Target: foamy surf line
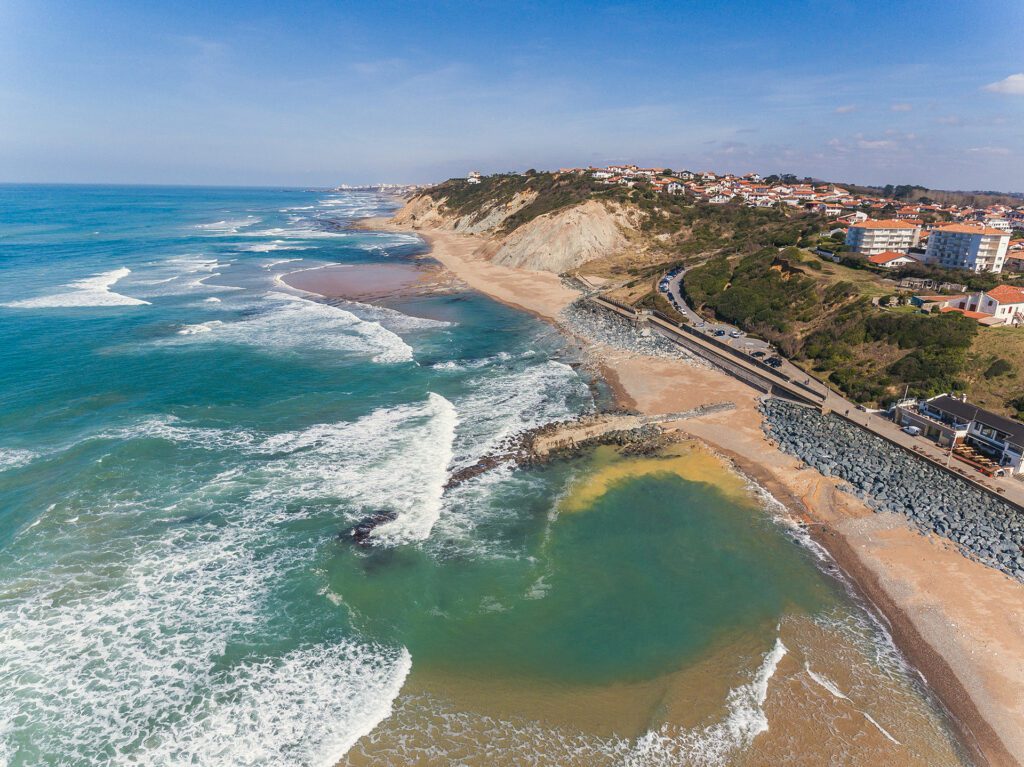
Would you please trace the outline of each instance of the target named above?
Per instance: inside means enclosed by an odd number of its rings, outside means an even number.
[[[61,287],[69,288],[65,292],[6,303],[4,306],[11,308],[51,308],[98,307],[149,305],[150,302],[120,294],[111,290],[112,286],[131,273],[130,269],[123,267],[118,269],[97,274],[87,278],[71,282]]]
[[[369,355],[372,362],[390,364],[414,361],[412,347],[399,335],[377,322],[365,320],[342,308],[287,293],[273,291],[268,293],[255,314],[235,321],[216,320],[186,325],[180,328],[173,338],[158,342],[163,344],[182,343],[186,341],[219,342],[251,346],[284,353],[335,351]]]
[[[428,534],[432,516],[421,512],[435,502],[446,468],[443,456],[433,463],[421,460],[452,427],[445,417],[451,406],[436,396],[424,403],[376,411],[356,422],[324,424],[269,436],[244,430],[181,426],[174,417],[152,418],[98,436],[119,441],[160,438],[191,448],[229,450],[247,462],[192,487],[173,504],[182,519],[219,504],[248,466],[258,466],[263,482],[226,508],[222,526],[162,525],[124,540],[105,535],[93,554],[132,552],[117,571],[90,572],[88,588],[77,590],[66,579],[40,580],[37,571],[11,573],[9,583],[15,597],[0,606],[0,752],[16,760],[28,726],[41,763],[89,763],[101,752],[116,764],[179,765],[334,765],[360,739],[388,717],[412,665],[408,651],[347,637],[293,648],[277,656],[255,654],[224,666],[222,655],[229,642],[261,629],[266,596],[286,573],[308,566],[302,551],[281,538],[280,522],[295,517],[284,509],[291,500],[332,500],[328,513],[336,514],[336,498],[388,494],[407,519],[392,532],[396,542],[404,531],[415,537]],[[80,524],[93,527],[121,504],[109,500],[110,509],[91,509]],[[425,472],[396,483],[404,467],[419,460]],[[334,468],[352,460],[348,474]],[[62,609],[51,609],[58,592]],[[49,535],[40,528],[25,535]]]
[[[836,698],[847,702],[882,734],[886,738],[896,745],[903,745],[875,720],[871,715],[855,706],[850,698],[842,692],[834,682],[826,677],[815,672],[811,669],[809,664],[805,662],[805,670],[811,679],[817,684],[825,689]]]

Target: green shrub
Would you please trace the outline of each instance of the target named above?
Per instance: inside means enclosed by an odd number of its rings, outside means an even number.
[[[1011,373],[1015,367],[1008,361],[1002,358],[996,358],[984,372],[984,376],[987,380]]]

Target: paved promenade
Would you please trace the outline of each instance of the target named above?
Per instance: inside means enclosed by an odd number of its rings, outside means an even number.
[[[948,452],[924,437],[913,437],[905,433],[885,415],[867,411],[834,391],[787,360],[776,370],[754,359],[744,352],[690,327],[680,326],[664,317],[638,311],[596,295],[591,300],[597,305],[633,322],[645,322],[656,332],[674,341],[687,350],[702,357],[731,375],[763,392],[787,397],[835,414],[864,429],[955,474],[961,479],[1002,499],[1024,512],[1024,483],[1012,477],[989,478],[954,457],[950,459]]]

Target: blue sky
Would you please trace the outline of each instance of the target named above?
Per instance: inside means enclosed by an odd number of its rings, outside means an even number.
[[[860,183],[918,183],[940,188],[1024,190],[1024,0],[927,3],[807,0],[764,2],[364,2],[68,2],[0,0],[0,181],[320,185],[349,182],[438,180],[476,168],[484,172],[630,161],[682,168],[793,173]]]

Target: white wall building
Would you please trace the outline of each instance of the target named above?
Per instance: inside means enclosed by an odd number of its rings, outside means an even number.
[[[1019,326],[1024,323],[1024,289],[1007,285],[999,285],[991,290],[972,294],[967,301],[964,308],[992,316],[1001,321],[996,324]]]
[[[888,252],[905,253],[918,244],[921,229],[916,225],[905,221],[891,220],[869,220],[851,224],[847,233],[846,244],[859,253],[870,256]]]
[[[925,259],[926,263],[952,269],[965,269],[976,272],[990,272],[997,273],[1002,270],[1007,251],[1010,234],[999,229],[961,224],[956,224],[935,229],[929,236]]]

